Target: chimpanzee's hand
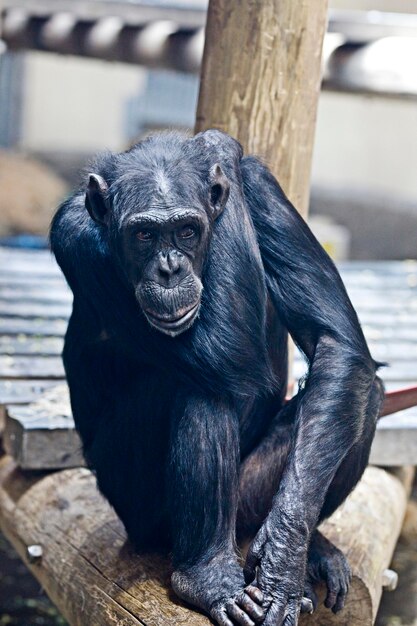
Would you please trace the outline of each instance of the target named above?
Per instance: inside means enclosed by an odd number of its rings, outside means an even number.
[[[244,571],[245,579],[248,584],[254,581],[262,592],[264,599],[264,608],[267,614],[262,626],[297,626],[303,595],[309,535],[306,528],[283,515],[276,517],[272,511],[256,536],[248,552]]]

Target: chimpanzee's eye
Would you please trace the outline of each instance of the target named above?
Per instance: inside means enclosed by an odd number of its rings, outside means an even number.
[[[191,238],[196,234],[196,230],[193,226],[189,225],[185,225],[179,232],[179,236],[183,239],[187,239]]]
[[[137,240],[138,239],[141,241],[145,241],[145,242],[149,241],[153,239],[153,234],[151,231],[147,230],[141,230],[136,233]]]

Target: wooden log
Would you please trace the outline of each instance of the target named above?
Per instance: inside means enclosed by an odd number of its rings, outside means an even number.
[[[167,559],[154,555],[135,555],[126,540],[125,530],[111,508],[97,492],[94,478],[87,469],[66,470],[41,478],[21,473],[9,456],[0,460],[0,528],[13,544],[27,565],[72,626],[139,625],[166,626],[170,625],[198,626],[211,623],[204,616],[187,608],[174,595],[169,586],[170,565]],[[336,617],[321,605],[315,615],[303,617],[300,623],[306,626],[372,626],[381,595],[384,572],[390,561],[404,516],[407,498],[404,482],[380,469],[368,468],[360,484],[344,505],[322,528],[323,532],[346,553],[353,571],[353,582],[345,609]],[[41,548],[28,550],[33,545]],[[32,557],[36,552],[42,556]]]
[[[316,114],[321,78],[321,53],[327,17],[327,1],[295,3],[290,1],[266,0],[255,2],[230,2],[226,0],[210,0],[208,12],[196,125],[196,131],[214,127],[228,132],[240,141],[247,152],[257,154],[265,159],[290,199],[303,215],[307,213],[312,152]]]

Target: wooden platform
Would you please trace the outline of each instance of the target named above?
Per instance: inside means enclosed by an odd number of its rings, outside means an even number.
[[[49,251],[24,251],[0,248],[0,410],[8,415],[5,436],[5,446],[24,469],[35,469],[75,467],[81,464],[80,443],[74,427],[64,386],[64,372],[60,356],[68,317],[71,309],[72,296]],[[390,366],[382,370],[381,374],[389,390],[417,383],[417,262],[347,263],[340,267],[346,286],[359,315],[374,358],[389,362]],[[417,407],[380,420],[371,456],[372,463],[389,466],[417,463]],[[305,366],[299,354],[295,356],[294,374],[297,379],[303,374]],[[59,384],[61,388],[50,390]]]

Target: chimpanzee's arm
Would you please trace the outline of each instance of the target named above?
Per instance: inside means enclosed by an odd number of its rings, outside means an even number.
[[[296,437],[271,512],[253,544],[248,556],[246,571],[248,580],[254,575],[256,565],[260,566],[261,588],[272,601],[264,626],[292,623],[296,619],[303,582],[306,548],[312,532],[317,524],[326,494],[338,468],[354,444],[359,445],[367,416],[366,409],[371,389],[375,379],[376,365],[371,357],[357,318],[335,266],[316,240],[306,224],[285,196],[273,176],[258,160],[249,157],[242,161],[244,191],[257,234],[269,292],[278,313],[309,362],[309,373],[300,397],[296,419]]]

